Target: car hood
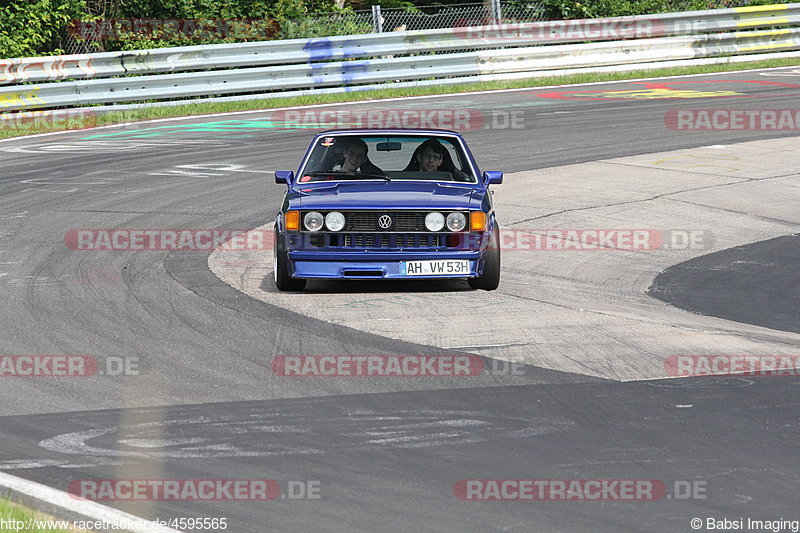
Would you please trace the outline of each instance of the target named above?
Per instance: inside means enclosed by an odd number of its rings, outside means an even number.
[[[485,191],[472,184],[466,184],[447,182],[371,181],[300,184],[289,191],[289,209],[321,210],[338,209],[480,209]]]

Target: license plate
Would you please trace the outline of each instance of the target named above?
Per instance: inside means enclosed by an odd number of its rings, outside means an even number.
[[[404,261],[400,263],[400,271],[402,275],[468,275],[470,272],[470,265],[468,260],[427,260],[425,261]]]

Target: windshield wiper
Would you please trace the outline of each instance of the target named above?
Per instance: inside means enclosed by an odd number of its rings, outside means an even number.
[[[370,178],[383,179],[387,181],[392,181],[387,175],[378,174],[361,172],[346,172],[339,170],[331,170],[329,171],[321,171],[305,172],[304,175],[319,176],[331,175],[344,177],[365,178]]]

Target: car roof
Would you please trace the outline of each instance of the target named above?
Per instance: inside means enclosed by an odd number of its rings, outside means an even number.
[[[366,128],[358,129],[335,129],[323,131],[317,134],[317,136],[328,135],[353,134],[401,134],[405,135],[410,134],[430,134],[456,136],[461,137],[460,133],[452,130],[442,129],[421,129],[383,128],[376,128],[372,129]]]

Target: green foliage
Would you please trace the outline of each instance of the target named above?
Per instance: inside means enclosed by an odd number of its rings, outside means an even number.
[[[288,39],[350,34],[354,35],[372,32],[372,24],[354,16],[344,13],[342,14],[333,14],[325,18],[302,18],[281,21],[279,39]]]
[[[750,2],[746,2],[734,0],[541,0],[545,17],[549,19],[568,19],[587,18],[610,17],[648,14],[711,9],[745,4],[756,4],[761,2],[774,3],[779,0],[757,0]]]
[[[59,36],[71,21],[80,17],[86,8],[84,0],[6,0],[0,8],[0,58],[11,58],[63,53],[57,46]]]
[[[374,5],[380,5],[382,8],[387,9],[404,8],[412,11],[416,9],[415,2],[404,0],[353,0],[349,3],[354,10],[369,10]],[[423,7],[422,2],[419,7]],[[438,7],[442,7],[440,4]]]
[[[45,522],[53,519],[53,517],[44,515],[33,510],[11,502],[10,500],[4,498],[0,500],[0,525],[0,533],[17,533],[22,530],[28,533],[70,533],[63,529],[55,527],[49,527],[48,525],[41,523],[37,525],[35,521],[40,521]],[[30,527],[26,525],[23,530],[18,529],[16,524],[12,526],[13,521],[23,522],[27,523],[30,519],[31,523]],[[79,127],[76,123],[73,127]]]
[[[185,19],[154,19],[138,26],[134,24],[117,24],[113,26],[102,21],[97,23],[99,34],[114,37],[104,42],[106,50],[131,50],[177,46],[188,46],[202,44],[211,44],[269,40],[277,37],[279,29],[278,22],[270,18],[242,19],[204,18]]]
[[[130,50],[165,47],[255,41],[338,34],[350,32],[363,33],[368,30],[342,17],[309,19],[308,14],[323,11],[345,12],[349,10],[337,10],[334,0],[127,0],[119,5],[114,17],[119,21],[142,19],[154,22],[135,28],[130,23],[120,29],[120,23],[113,27],[100,28],[100,33],[114,38],[105,38],[103,43],[106,50]]]
[[[146,18],[169,19],[176,18],[199,19],[244,19],[292,17],[311,12],[334,10],[335,0],[126,0],[118,2],[118,9],[114,16],[122,18]]]

